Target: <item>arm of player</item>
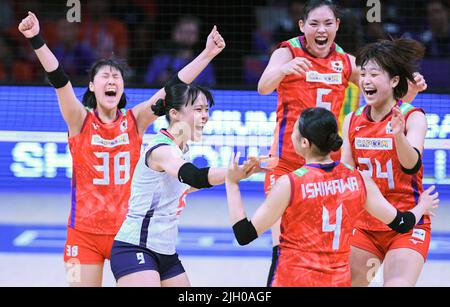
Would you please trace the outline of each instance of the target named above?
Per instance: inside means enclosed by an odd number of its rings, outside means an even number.
[[[287,75],[294,74],[299,75],[303,74],[306,75],[306,73],[312,66],[311,62],[305,58],[299,57],[293,58],[292,54],[288,48],[279,48],[273,52],[268,64],[261,77],[258,83],[258,93],[265,95],[270,94],[277,88],[280,83]]]
[[[56,90],[60,109],[64,119],[68,126],[69,130],[69,135],[72,136],[78,134],[82,127],[87,112],[75,95],[72,85],[71,85],[70,80],[64,87],[58,88]],[[47,73],[55,71],[59,67],[59,63],[57,59],[45,43],[43,46],[38,49],[34,50],[41,64]],[[40,34],[40,28],[38,19],[32,12],[28,12],[28,16],[22,20],[18,27],[19,31],[27,38],[30,39]]]
[[[205,49],[193,60],[178,72],[178,78],[184,83],[189,84],[193,82],[197,77],[208,65],[226,46],[224,39],[218,31],[215,25],[207,38]],[[155,121],[157,117],[150,108],[158,100],[165,97],[166,94],[164,88],[161,89],[148,100],[137,105],[132,109],[137,121],[139,134],[143,135],[148,126]]]
[[[239,181],[248,177],[238,169],[237,162],[239,158],[237,155],[237,159],[233,157],[230,164],[225,182],[226,186],[228,209],[231,221],[236,238],[240,245],[246,245],[270,228],[282,215],[289,203],[291,191],[290,181],[288,176],[281,176],[268,195],[267,199],[258,208],[250,222],[248,221],[243,202],[240,194]]]
[[[353,83],[359,87],[360,69],[360,67],[356,65],[356,60],[354,56],[349,54],[348,55],[349,57],[352,70],[351,76],[349,81]]]
[[[347,114],[344,120],[342,131],[343,143],[341,151],[341,162],[345,163],[354,167],[355,167],[355,162],[352,153],[351,145],[349,141],[349,130],[350,122],[353,112],[352,112],[348,114]]]
[[[427,89],[427,85],[423,75],[417,72],[416,71],[413,75],[414,77],[415,83],[412,82],[408,80],[408,90],[407,94],[403,97],[402,96],[402,101],[407,102],[412,102],[419,92],[425,91]]]
[[[418,152],[413,148],[416,148],[422,155],[427,129],[426,115],[419,111],[413,112],[408,118],[406,125],[407,135],[404,134],[405,128],[405,120],[399,108],[395,107],[393,110],[393,116],[391,122],[392,131],[394,136],[394,140],[396,148],[397,156],[404,169],[409,170],[414,170],[416,173],[420,167],[421,159]]]
[[[396,220],[398,216],[404,213],[399,211],[387,201],[381,193],[376,184],[369,176],[361,172],[361,174],[365,184],[367,193],[365,205],[365,208],[370,214],[391,227],[391,224]],[[407,220],[401,229],[393,229],[399,232],[406,232],[413,228],[415,225],[421,218],[424,214],[433,215],[432,211],[438,207],[439,202],[438,193],[430,194],[434,189],[433,185],[421,194],[418,204],[412,209],[408,211],[414,215],[415,219],[413,223],[408,223]]]
[[[156,171],[163,171],[185,183],[188,184],[197,189],[206,188],[224,183],[227,172],[227,168],[198,168],[191,163],[185,160],[176,153],[171,146],[161,146],[153,150],[146,158],[147,165]],[[246,176],[249,176],[255,172],[256,166],[256,162],[246,162],[242,165],[238,167],[239,171]]]

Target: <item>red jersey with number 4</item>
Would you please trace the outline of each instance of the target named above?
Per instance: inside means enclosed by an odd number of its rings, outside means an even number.
[[[394,139],[391,127],[392,111],[388,114],[379,122],[374,122],[370,116],[370,106],[363,106],[353,113],[350,123],[349,130],[349,140],[352,150],[352,154],[355,164],[358,169],[367,173],[376,183],[382,194],[393,206],[402,211],[409,210],[416,206],[420,195],[423,191],[422,181],[423,173],[423,165],[417,173],[410,175],[403,171],[397,155]],[[391,230],[388,226],[365,212],[357,224],[359,228],[376,231],[381,230]],[[399,102],[398,105],[406,121],[413,112],[424,112],[423,110],[412,106],[411,104]],[[430,223],[430,219],[425,215],[417,224]]]
[[[288,175],[291,183],[291,197],[290,202],[282,217],[281,224],[280,251],[273,286],[350,286],[350,269],[349,265],[350,239],[357,218],[364,209],[366,194],[365,185],[360,173],[351,167],[337,161],[330,164],[324,165],[309,164]]]
[[[308,108],[315,107],[323,107],[329,109],[338,119],[342,108],[345,97],[345,92],[352,72],[351,63],[348,55],[338,45],[334,43],[328,56],[324,58],[319,58],[315,57],[308,52],[306,48],[306,42],[304,36],[300,36],[281,43],[278,47],[288,47],[294,57],[302,57],[307,59],[313,64],[306,76],[302,74],[300,76],[293,74],[287,76],[282,80],[277,89],[278,94],[278,98],[276,122],[276,127],[274,135],[274,142],[271,149],[271,155],[278,157],[282,160],[286,161],[294,166],[292,170],[299,168],[304,164],[304,159],[296,154],[291,140],[291,136],[295,122],[303,111]],[[335,153],[332,157],[336,160],[339,159],[339,154]]]
[[[87,115],[80,134],[69,138],[69,145],[73,161],[72,192],[71,210],[68,222],[69,226],[78,230],[98,234],[116,234],[120,227],[127,213],[131,182],[134,170],[140,155],[142,140],[138,132],[135,118],[131,110],[122,109],[118,113],[117,119],[111,123],[103,123],[93,110],[88,110]]]

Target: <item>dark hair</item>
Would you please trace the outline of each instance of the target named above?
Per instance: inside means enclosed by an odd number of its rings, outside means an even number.
[[[418,70],[419,62],[423,57],[425,52],[425,49],[423,45],[417,41],[411,39],[399,38],[400,39],[381,40],[377,42],[366,45],[357,53],[356,60],[356,65],[362,67],[367,64],[368,61],[373,60],[385,71],[389,74],[390,78],[397,76],[400,78],[398,85],[394,89],[394,98],[399,99],[407,94],[408,90],[408,79],[415,84],[413,73]]]
[[[202,93],[205,95],[209,105],[211,107],[215,104],[211,92],[207,88],[197,85],[180,83],[169,87],[165,87],[166,95],[165,99],[160,99],[153,105],[151,107],[155,115],[160,116],[166,115],[166,119],[170,124],[170,118],[169,113],[170,109],[180,110],[189,104],[193,105],[199,94]]]
[[[91,67],[89,71],[89,78],[90,82],[93,82],[94,78],[98,72],[102,67],[107,66],[114,68],[120,71],[121,75],[125,80],[125,73],[127,69],[126,63],[116,58],[109,58],[107,59],[102,59],[95,62]],[[88,88],[84,94],[82,101],[83,105],[92,108],[96,108],[97,103],[94,92],[93,92]],[[125,107],[127,103],[126,95],[123,93],[118,105],[119,110],[120,109]]]
[[[298,125],[301,136],[309,140],[309,142],[315,145],[319,151],[318,154],[322,155],[326,155],[333,151],[339,150],[342,145],[343,141],[338,132],[338,127],[336,119],[332,112],[324,108],[319,108],[309,108],[303,111],[299,119]]]
[[[317,8],[322,6],[326,6],[330,8],[334,14],[336,18],[339,18],[339,8],[336,4],[329,0],[309,0],[305,5],[305,7],[303,15],[301,19],[301,20],[305,21],[308,19],[309,13]]]

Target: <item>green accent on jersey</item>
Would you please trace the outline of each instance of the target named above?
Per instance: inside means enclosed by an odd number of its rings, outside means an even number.
[[[85,108],[87,111],[92,113],[93,112],[93,108],[92,108],[85,106]]]
[[[295,172],[294,170],[294,174],[298,176],[299,177],[301,177],[307,173],[309,171],[305,168],[303,167],[299,169],[298,168]]]
[[[123,113],[121,114],[125,116],[127,111],[125,108],[121,108],[123,109],[120,109],[120,112]]]
[[[403,115],[404,115],[414,108],[411,104],[407,103],[402,103],[401,107],[400,105],[400,110]]]
[[[335,42],[336,48],[335,47],[336,52],[337,52],[341,54],[345,54],[345,52],[342,47],[341,47],[337,44]]]
[[[149,143],[153,146],[159,144],[165,144],[173,146],[177,146],[173,140],[164,134],[158,133]]]
[[[355,111],[355,116],[357,116],[361,115],[363,111],[365,106],[363,106],[359,108]]]
[[[296,38],[293,38],[287,41],[292,45],[290,46],[293,46],[295,48],[301,48],[301,45],[298,37],[294,37]]]
[[[353,167],[350,165],[346,163],[342,163],[344,166],[353,171],[354,171],[354,167]]]

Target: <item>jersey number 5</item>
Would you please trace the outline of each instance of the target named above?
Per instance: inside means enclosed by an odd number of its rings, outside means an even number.
[[[321,99],[323,99],[323,96],[327,95],[333,90],[329,89],[318,88],[317,90],[316,103],[316,107],[321,107],[331,111],[331,102],[325,102]]]
[[[125,184],[129,181],[130,177],[130,152],[118,152],[114,157],[114,184],[120,185]],[[95,165],[94,168],[98,171],[103,173],[103,178],[93,178],[93,184],[100,185],[110,185],[110,177],[109,160],[110,154],[107,152],[95,152],[94,154],[104,162],[100,165]],[[123,162],[121,165],[121,159]]]

